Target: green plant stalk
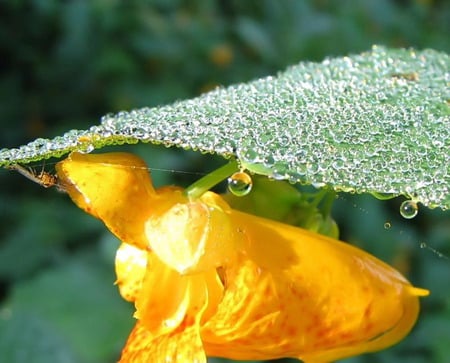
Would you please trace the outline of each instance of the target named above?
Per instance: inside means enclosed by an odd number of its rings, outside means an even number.
[[[332,208],[334,203],[336,199],[336,194],[333,190],[327,189],[325,194],[323,195],[321,205],[321,210],[324,217],[332,215],[331,214]]]
[[[200,179],[186,188],[184,192],[190,199],[194,199],[199,197],[207,191],[234,173],[234,172],[239,171],[239,166],[237,160],[233,160],[228,163],[205,176]]]

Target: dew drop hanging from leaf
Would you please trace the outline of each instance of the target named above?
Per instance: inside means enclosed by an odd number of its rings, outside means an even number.
[[[407,219],[411,219],[415,217],[418,213],[418,206],[416,202],[411,200],[407,200],[402,203],[400,207],[400,213],[403,218]]]
[[[228,190],[233,194],[237,196],[244,196],[249,194],[252,188],[253,184],[252,178],[245,172],[240,171],[236,172],[229,177],[227,181],[228,183]]]

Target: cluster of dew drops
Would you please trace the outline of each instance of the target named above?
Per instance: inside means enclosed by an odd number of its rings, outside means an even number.
[[[236,196],[244,196],[249,194],[252,189],[253,184],[252,179],[250,175],[243,171],[239,171],[234,173],[229,177],[227,181],[227,185],[229,192]],[[417,216],[419,208],[417,202],[413,200],[405,200],[400,206],[399,212],[402,217],[406,219],[411,219]]]
[[[232,174],[227,180],[227,185],[229,192],[236,196],[240,197],[248,195],[252,189],[253,184],[252,179],[250,175],[243,171],[239,171]],[[417,216],[419,207],[415,200],[404,200],[400,206],[400,214],[403,218],[407,219],[411,219]],[[429,246],[425,243],[423,241],[420,245],[421,248],[425,248],[429,249],[439,257],[449,259],[445,255]],[[390,229],[391,225],[390,221],[384,224],[384,229]]]
[[[401,216],[406,219],[412,219],[417,216],[419,209],[417,202],[413,200],[406,200],[401,203],[399,210]],[[391,223],[387,221],[384,225],[385,230],[386,229],[390,229],[391,227]]]

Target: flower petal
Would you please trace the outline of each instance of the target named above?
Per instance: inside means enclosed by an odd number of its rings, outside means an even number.
[[[189,285],[189,277],[182,276],[177,272],[161,262],[157,256],[149,253],[148,257],[147,270],[140,293],[135,303],[136,307],[135,317],[141,321],[152,336],[156,337],[167,334],[177,329],[182,323],[186,317],[190,302],[188,293]]]
[[[225,294],[216,314],[202,327],[202,336],[207,354],[235,359],[273,359],[283,357],[297,357],[305,361],[329,361],[386,347],[395,343],[406,335],[415,323],[419,308],[417,295],[426,294],[424,290],[412,288],[408,281],[395,270],[372,256],[350,245],[304,230],[232,210],[231,215],[236,227],[247,239],[246,254],[239,263],[227,270]]]
[[[207,193],[202,199],[197,201],[186,201],[174,204],[171,208],[148,219],[145,226],[145,232],[151,248],[164,263],[182,274],[188,274],[203,272],[230,263],[234,257],[238,248],[238,241],[240,236],[230,222],[229,216],[221,209],[223,203],[217,204],[211,193]]]
[[[195,324],[199,325],[202,318],[211,316],[215,312],[223,292],[223,287],[214,269],[206,273],[194,275],[181,275],[160,261],[157,256],[149,251],[148,256],[147,272],[144,279],[140,293],[135,303],[136,307],[135,317],[141,320],[151,334],[155,337],[169,333],[181,328]]]
[[[133,155],[119,153],[96,155],[72,153],[69,158],[57,164],[59,182],[78,206],[103,221],[109,229],[125,243],[119,249],[116,261],[119,288],[126,299],[135,302],[138,322],[124,350],[121,362],[206,362],[203,346],[208,354],[234,359],[274,359],[284,357],[297,357],[307,362],[325,362],[384,348],[402,339],[414,325],[419,310],[418,296],[425,296],[428,292],[411,286],[408,281],[395,270],[363,251],[349,245],[308,231],[233,210],[215,193],[206,193],[197,200],[188,200],[180,189],[168,187],[154,190],[144,162]]]
[[[122,243],[116,252],[115,265],[117,278],[116,283],[118,285],[121,296],[128,301],[134,302],[139,294],[141,289],[146,270],[147,262],[147,251],[138,248],[132,245],[126,243]]]
[[[77,205],[88,213],[102,220],[109,229],[121,240],[145,249],[147,245],[147,241],[144,235],[144,223],[150,216],[156,194],[153,188],[147,166],[143,160],[136,156],[126,153],[86,154],[73,152],[64,160],[56,164],[56,168],[59,182]]]
[[[135,363],[160,362],[191,362],[206,363],[206,357],[200,335],[200,327],[201,321],[213,315],[222,296],[222,285],[215,271],[203,275],[183,276],[162,264],[154,255],[151,262],[151,274],[144,282],[144,286],[136,303],[137,309],[136,315],[139,320],[130,336],[122,354],[120,363],[131,362]]]
[[[202,342],[197,327],[193,326],[187,328],[181,331],[177,331],[170,334],[164,335],[154,338],[142,323],[138,322],[129,337],[125,347],[122,352],[122,355],[119,363],[130,363],[169,362],[176,363],[180,362],[199,363],[206,363],[206,357],[203,349]]]

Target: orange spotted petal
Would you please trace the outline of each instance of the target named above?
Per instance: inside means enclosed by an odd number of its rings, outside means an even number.
[[[205,313],[209,316],[214,313],[222,296],[223,287],[215,269],[209,271],[203,274],[189,275],[182,275],[165,264],[153,253],[149,251],[148,256],[147,270],[140,293],[135,302],[136,308],[135,317],[141,320],[151,334],[155,337],[166,334],[193,324],[199,324]]]
[[[219,305],[217,312],[202,328],[202,336],[207,354],[236,359],[273,359],[283,357],[296,357],[307,362],[325,362],[384,348],[397,342],[407,334],[416,321],[419,307],[418,296],[426,295],[427,291],[412,287],[407,280],[392,268],[370,255],[350,245],[304,230],[232,210],[231,215],[236,227],[247,239],[245,254],[240,261],[226,271],[226,286],[223,300]]]
[[[121,296],[128,301],[134,302],[141,291],[142,284],[147,268],[147,251],[138,248],[132,245],[126,243],[122,243],[116,252],[115,265],[117,278],[116,283],[118,285]]]
[[[151,264],[151,275],[144,280],[144,286],[136,303],[137,310],[136,315],[139,321],[130,336],[122,354],[120,362],[193,362],[206,363],[206,357],[200,335],[200,327],[201,321],[213,315],[222,296],[223,287],[215,271],[199,275],[183,276],[161,264],[157,258],[153,258]]]
[[[129,337],[125,347],[122,352],[122,355],[119,363],[128,363],[173,362],[206,363],[207,361],[198,329],[196,326],[187,327],[183,330],[174,332],[154,338],[142,323],[138,322]]]
[[[72,153],[67,159],[57,164],[58,182],[80,208],[102,220],[109,229],[125,243],[120,247],[116,259],[117,281],[121,294],[128,300],[135,302],[136,316],[139,320],[124,349],[121,362],[206,362],[205,354],[235,359],[264,360],[286,357],[296,357],[308,363],[326,362],[384,348],[396,343],[406,335],[415,323],[419,308],[418,296],[425,296],[429,292],[414,287],[395,270],[367,253],[349,245],[308,231],[233,210],[215,193],[206,193],[197,200],[189,200],[176,188],[153,189],[145,162],[130,154],[118,153],[95,155]]]

